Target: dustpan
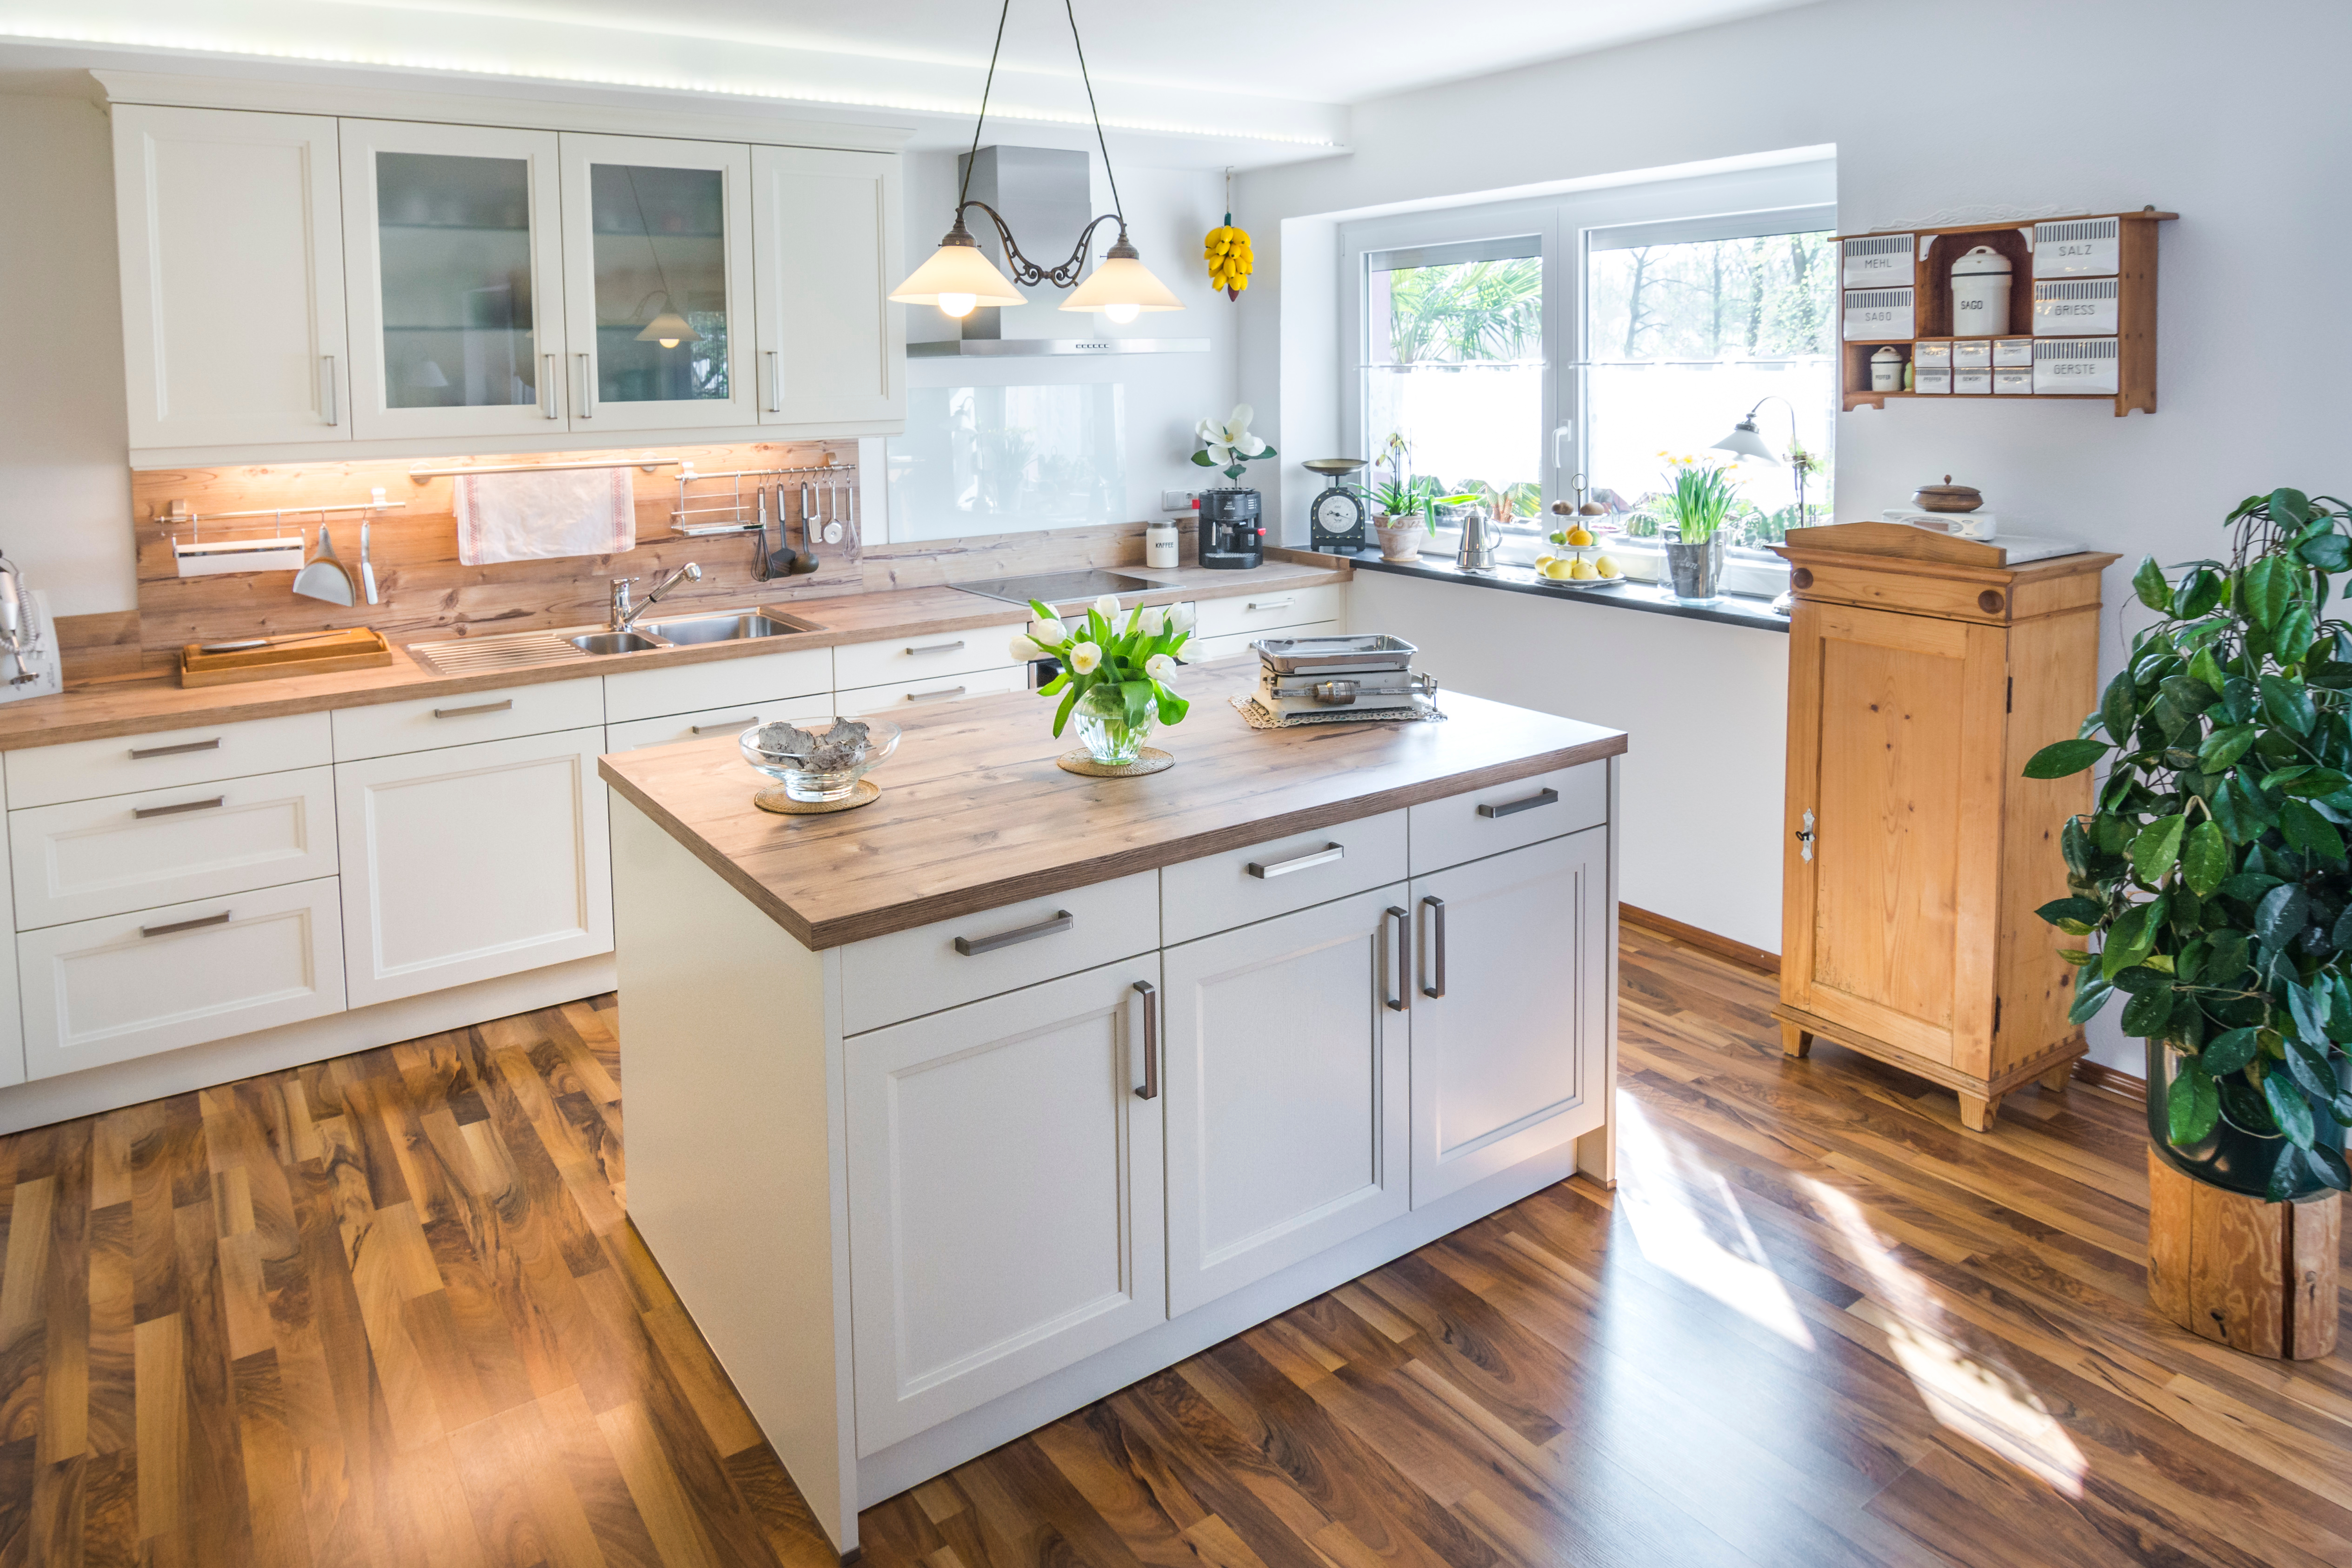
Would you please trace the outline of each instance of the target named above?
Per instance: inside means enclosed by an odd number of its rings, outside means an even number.
[[[354,590],[351,575],[335,553],[326,525],[321,523],[319,530],[319,558],[303,566],[295,578],[291,587],[293,594],[346,606],[354,605]]]

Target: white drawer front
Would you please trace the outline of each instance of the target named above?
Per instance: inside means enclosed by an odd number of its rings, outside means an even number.
[[[1028,617],[1019,616],[1001,625],[974,629],[908,636],[886,641],[845,645],[834,648],[834,686],[846,688],[900,683],[920,684],[933,677],[996,668],[1013,662],[1007,648],[1012,638],[1025,632]]]
[[[1413,805],[1409,808],[1411,871],[1414,876],[1599,825],[1607,819],[1607,763],[1596,761]]]
[[[319,712],[12,751],[5,757],[8,805],[18,808],[134,792],[151,791],[246,775],[323,765],[332,760],[329,714]]]
[[[224,1038],[341,1011],[345,1007],[337,879],[328,878],[219,899],[200,900],[26,932],[16,939],[21,971],[27,1077],[39,1079]]]
[[[1160,945],[1158,871],[1146,871],[1101,884],[847,944],[843,950],[844,1032],[855,1034],[1150,951]],[[959,938],[975,951],[959,951]]]
[[[1204,637],[1197,635],[1188,642],[1181,657],[1184,663],[1202,663],[1214,659],[1249,654],[1252,642],[1266,637],[1301,637],[1337,634],[1342,628],[1337,620],[1297,626],[1286,626]]]
[[[1339,619],[1343,612],[1343,587],[1338,584],[1303,588],[1279,588],[1199,601],[1197,628],[1202,635],[1214,637],[1246,630],[1255,634],[1277,628]]]
[[[884,716],[939,702],[1025,689],[1026,666],[1019,666],[997,669],[946,674],[921,680],[891,685],[842,689],[835,693],[835,710],[844,715],[876,714]]]
[[[1160,872],[1163,944],[1172,945],[1402,879],[1407,874],[1407,811],[1399,810],[1169,866]]]
[[[604,720],[610,724],[740,704],[755,704],[829,692],[834,687],[832,649],[816,647],[604,676]]]
[[[604,720],[603,681],[590,678],[339,710],[332,714],[334,758],[342,762],[604,724]]]
[[[331,768],[320,768],[15,811],[8,815],[17,927],[20,931],[334,875],[338,868]]]
[[[691,741],[738,735],[751,724],[784,721],[803,722],[833,714],[833,696],[828,690],[798,699],[767,700],[606,725],[605,752],[615,752]]]

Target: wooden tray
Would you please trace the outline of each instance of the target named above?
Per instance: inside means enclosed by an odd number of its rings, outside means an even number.
[[[295,635],[269,640],[269,645],[229,652],[204,653],[197,643],[183,646],[180,679],[183,687],[205,687],[391,665],[394,658],[386,638],[373,628],[359,627],[331,634]]]

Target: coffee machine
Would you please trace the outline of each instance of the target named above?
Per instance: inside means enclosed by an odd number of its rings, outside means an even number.
[[[1264,563],[1264,530],[1261,520],[1262,498],[1256,489],[1226,488],[1205,490],[1199,494],[1199,566],[1207,569],[1240,570],[1256,568]]]

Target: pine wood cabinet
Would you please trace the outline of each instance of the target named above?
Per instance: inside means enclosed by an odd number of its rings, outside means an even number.
[[[1786,1052],[1801,1058],[1820,1035],[1956,1090],[1964,1125],[1985,1131],[2002,1094],[2031,1078],[2059,1089],[2085,1044],[2067,1017],[2074,970],[2057,955],[2058,935],[2032,912],[2067,890],[2057,839],[2065,817],[2092,805],[2088,776],[2045,782],[2021,778],[2022,763],[2040,747],[2072,735],[2096,699],[2099,572],[2116,557],[2087,552],[2009,568],[1999,549],[1874,523],[1796,531],[1786,547],[1797,603],[1791,621],[1780,1019]],[[1870,553],[1882,548],[1930,552],[1941,559]]]

